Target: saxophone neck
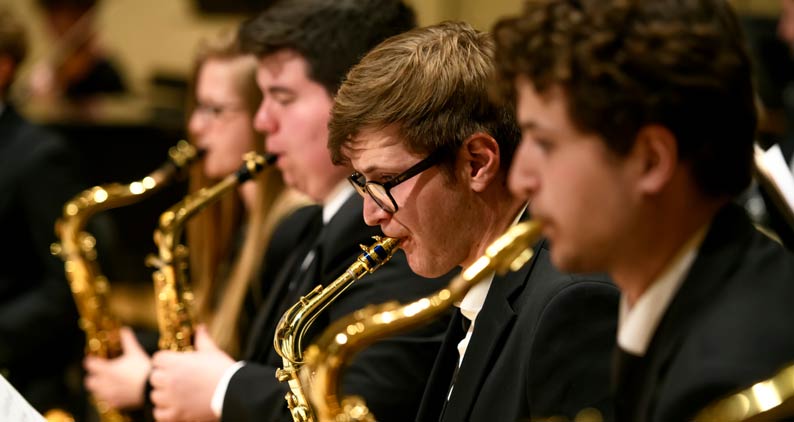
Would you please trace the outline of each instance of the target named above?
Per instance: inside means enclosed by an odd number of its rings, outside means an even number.
[[[284,359],[295,365],[302,363],[303,355],[302,341],[313,322],[322,311],[358,279],[375,271],[388,261],[399,248],[399,240],[394,238],[374,236],[376,242],[368,248],[360,244],[363,251],[346,271],[326,287],[319,285],[288,309],[282,317],[277,327],[274,339],[274,346],[278,354]]]
[[[76,195],[64,205],[62,216],[56,224],[56,234],[61,240],[60,244],[53,245],[53,253],[58,254],[65,252],[69,245],[63,244],[73,239],[75,245],[90,218],[97,213],[135,203],[142,200],[163,187],[169,184],[179,176],[181,172],[199,156],[199,152],[186,141],[182,140],[169,149],[169,159],[157,169],[143,178],[127,184],[112,183],[93,187],[85,190]]]
[[[172,238],[178,238],[187,220],[218,200],[226,193],[236,186],[249,180],[275,161],[276,157],[271,155],[257,154],[249,151],[244,157],[244,162],[236,172],[226,177],[215,185],[203,188],[186,197],[181,201],[164,212],[160,217],[158,231],[164,233],[173,233]]]
[[[155,286],[158,322],[160,333],[160,349],[186,351],[192,348],[193,334],[193,295],[187,281],[187,265],[188,252],[187,247],[180,243],[181,235],[188,220],[210,205],[216,202],[225,194],[238,185],[252,178],[269,164],[275,161],[275,157],[271,157],[250,153],[245,156],[243,164],[238,171],[212,186],[203,188],[187,197],[161,214],[159,225],[154,234],[159,256],[147,258],[147,262],[157,268],[153,275]]]

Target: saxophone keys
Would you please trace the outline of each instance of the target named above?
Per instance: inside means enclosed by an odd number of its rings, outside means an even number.
[[[280,368],[276,370],[275,375],[276,379],[280,382],[285,382],[290,380],[291,378],[291,371],[285,370]],[[290,398],[286,397],[288,402],[289,402]],[[288,396],[289,396],[293,393],[288,393]]]
[[[510,271],[516,272],[520,269],[531,259],[534,254],[532,249],[529,248],[522,251],[510,264]]]

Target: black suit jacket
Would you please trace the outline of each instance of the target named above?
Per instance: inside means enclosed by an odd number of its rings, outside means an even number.
[[[277,382],[274,376],[276,368],[282,367],[282,361],[273,349],[273,338],[276,325],[284,309],[296,301],[286,287],[295,276],[282,273],[300,262],[317,239],[313,239],[318,229],[307,211],[285,220],[274,234],[274,243],[292,245],[291,253],[281,259],[283,270],[264,283],[272,289],[257,318],[247,353],[247,364],[232,377],[224,399],[222,421],[285,421],[290,419],[284,396],[288,389],[287,384]],[[405,422],[414,417],[426,379],[448,323],[446,317],[414,332],[381,341],[361,352],[346,371],[342,381],[343,393],[362,395],[379,421]],[[312,333],[318,333],[333,321],[367,305],[394,300],[405,302],[427,295],[445,285],[450,276],[437,279],[424,279],[412,273],[402,252],[398,251],[391,261],[375,272],[357,281],[323,312],[314,323]],[[343,273],[361,252],[359,244],[369,245],[373,243],[371,236],[381,233],[378,229],[365,226],[362,217],[362,199],[354,194],[330,221],[319,243],[320,259],[299,278],[312,281],[300,287],[303,295],[317,284],[327,285]],[[298,237],[283,236],[286,230]],[[314,230],[301,229],[301,224]],[[303,343],[309,345],[310,337]]]
[[[743,210],[731,204],[717,214],[690,270],[662,319],[644,357],[636,362],[633,375],[617,386],[624,393],[619,398],[618,412],[621,420],[634,422],[651,421],[681,421],[690,419],[701,409],[714,400],[773,375],[781,366],[794,361],[794,337],[792,331],[794,313],[794,256],[754,229]]]
[[[473,421],[494,422],[528,420],[555,416],[572,419],[581,410],[588,407],[600,408],[608,420],[611,416],[609,387],[610,361],[616,330],[618,291],[604,276],[575,276],[559,273],[550,263],[546,240],[537,245],[534,259],[518,272],[495,277],[475,323],[475,328],[456,378],[448,404],[447,396],[458,359],[457,345],[464,334],[460,311],[455,314],[429,380],[417,419],[421,422],[447,421],[452,422]]]
[[[61,261],[50,254],[50,244],[55,241],[54,223],[61,214],[64,203],[82,189],[73,167],[74,161],[65,144],[52,134],[25,121],[8,104],[0,115],[0,232],[5,246],[0,257],[0,368],[9,381],[39,410],[63,405],[68,398],[64,382],[64,369],[70,360],[75,362],[79,356],[82,340],[77,324],[77,315]]]

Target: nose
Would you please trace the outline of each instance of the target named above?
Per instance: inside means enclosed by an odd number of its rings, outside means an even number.
[[[270,135],[274,134],[278,129],[278,125],[269,106],[268,99],[264,97],[254,116],[254,128],[259,132],[263,134]]]
[[[191,114],[188,123],[188,129],[190,133],[194,136],[199,136],[203,133],[207,126],[207,119],[202,116],[198,110],[194,110]]]
[[[531,199],[537,192],[540,187],[540,179],[537,170],[536,160],[535,156],[532,152],[528,142],[522,142],[514,155],[508,178],[508,186],[513,195],[521,199]]]
[[[372,226],[385,225],[390,220],[392,215],[381,208],[375,202],[369,195],[364,195],[363,215],[366,225]]]

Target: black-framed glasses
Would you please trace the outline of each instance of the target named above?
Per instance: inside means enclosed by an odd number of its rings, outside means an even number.
[[[229,104],[211,103],[207,103],[199,101],[196,101],[193,112],[202,117],[209,117],[216,119],[225,113],[230,112],[236,112],[245,110],[244,106],[240,104],[228,103]]]
[[[399,208],[396,202],[390,192],[392,188],[437,164],[443,155],[440,150],[436,150],[425,158],[394,178],[388,181],[383,183],[372,181],[366,181],[365,176],[357,172],[353,173],[348,179],[361,196],[369,195],[378,206],[385,211],[391,213],[395,213]]]

